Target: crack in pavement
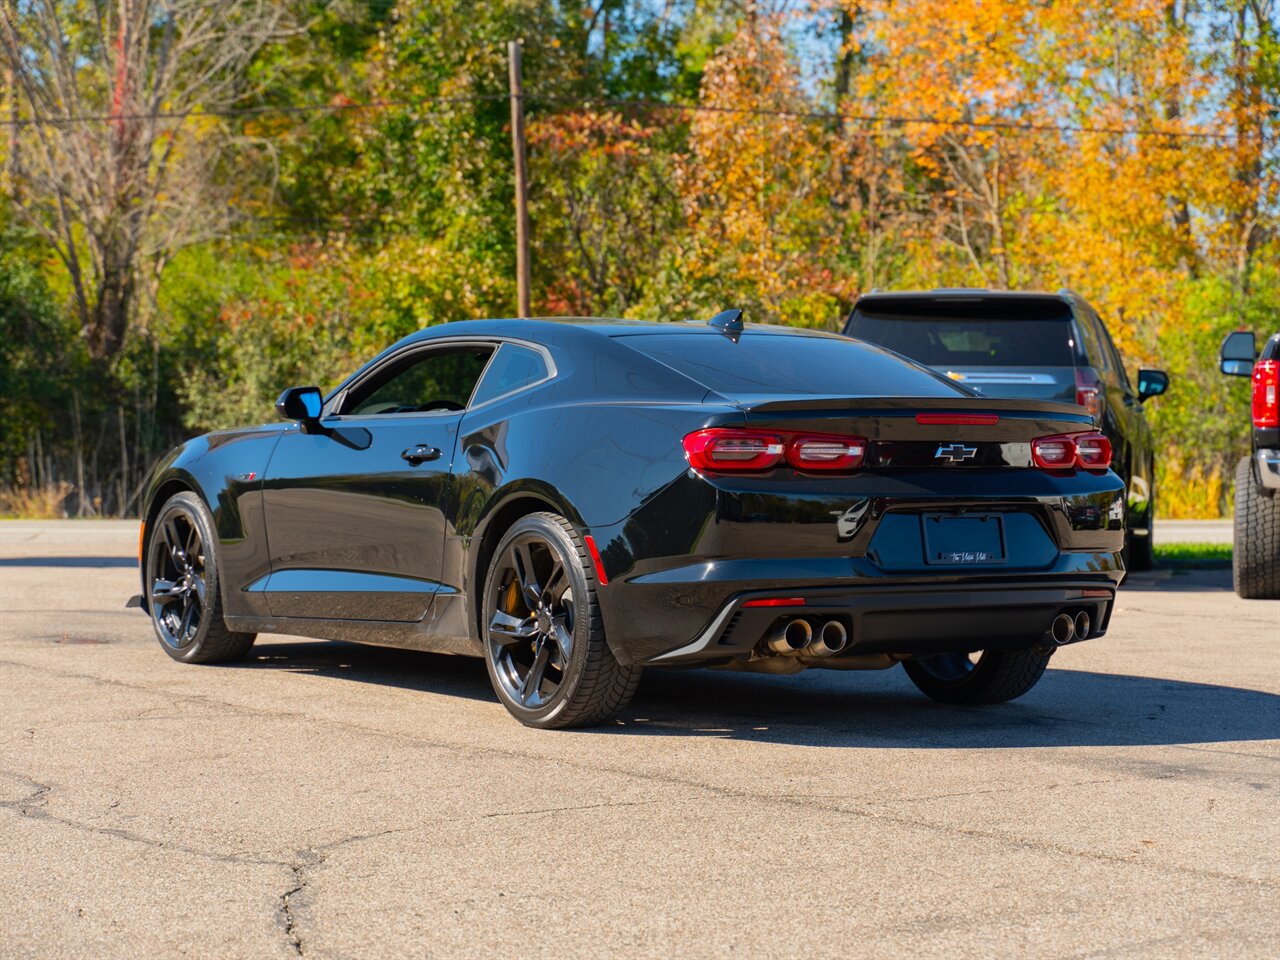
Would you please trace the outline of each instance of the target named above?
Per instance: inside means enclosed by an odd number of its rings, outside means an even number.
[[[606,802],[551,808],[542,808],[514,811],[501,811],[482,814],[481,819],[509,817],[528,816],[549,813],[556,813],[571,812],[603,808],[628,807],[655,804],[657,800]],[[473,818],[453,818],[449,823]]]
[[[926,802],[933,800],[1033,791],[1046,791],[1083,786],[1134,782],[1134,777],[1083,780],[1041,785],[1014,786],[939,794],[897,797],[852,796],[838,793],[793,793],[772,795],[775,799],[788,800],[840,800],[871,805]],[[1156,777],[1140,778],[1150,780],[1165,780],[1174,778],[1173,773]]]
[[[276,916],[294,954],[300,957],[306,955],[301,930],[301,912],[304,905],[303,895],[309,884],[308,872],[324,867],[331,852],[341,847],[388,835],[414,832],[425,828],[426,824],[409,827],[395,828],[344,837],[331,842],[294,851],[292,860],[281,863],[290,871],[292,885],[280,895]]]
[[[1116,612],[1122,612],[1126,614],[1140,613],[1146,616],[1175,620],[1185,617],[1185,613],[1178,611],[1172,612],[1163,608],[1151,608],[1127,605],[1119,608]],[[1244,613],[1236,612],[1235,616],[1240,622],[1264,624],[1269,625],[1274,624],[1274,619],[1261,616],[1251,616]]]
[[[293,907],[292,898],[300,894],[307,885],[303,864],[294,864],[289,866],[295,884],[281,895],[278,916],[290,945],[295,955],[300,957],[304,955],[304,949]]]
[[[109,685],[175,699],[223,706],[267,718],[284,718],[336,727],[420,749],[434,749],[464,756],[502,756],[509,759],[554,764],[573,770],[585,770],[595,774],[606,773],[643,782],[662,784],[736,800],[791,807],[791,802],[766,793],[756,793],[655,772],[642,772],[613,765],[569,760],[490,745],[469,747],[326,717],[292,711],[251,710],[235,703],[201,695],[179,693],[97,676],[30,664],[22,661],[0,660],[0,664],[12,665],[38,672]],[[1019,836],[1001,831],[941,823],[917,817],[899,816],[866,808],[856,809],[817,803],[811,808],[840,816],[856,817],[915,829],[995,843],[1022,850],[1032,850],[1095,862],[1140,867],[1251,887],[1280,888],[1280,881],[1262,880],[1174,863],[1140,859],[1137,853],[1124,855],[1081,849],[1050,841]]]
[[[48,795],[53,789],[52,785],[44,784],[15,771],[0,770],[0,775],[31,789],[32,793],[25,797],[14,800],[0,801],[0,808],[15,809],[24,815],[31,815],[33,810],[46,805]]]
[[[93,834],[140,844],[172,853],[180,853],[229,864],[278,867],[289,871],[292,885],[280,895],[277,916],[292,950],[298,956],[305,955],[295,901],[308,885],[307,871],[323,866],[331,851],[343,846],[391,834],[412,832],[426,828],[427,824],[396,828],[343,837],[328,843],[296,851],[290,860],[266,856],[257,857],[221,854],[154,839],[131,831],[97,826],[52,814],[46,809],[48,797],[54,789],[53,785],[41,783],[16,771],[0,770],[0,776],[28,787],[31,791],[27,796],[14,800],[0,801],[0,808],[16,810],[19,814]],[[109,809],[119,806],[117,800]],[[444,818],[459,820],[471,818]]]
[[[3,770],[0,774],[12,780],[33,785],[39,788],[28,797],[9,801],[0,801],[0,809],[16,810],[18,814],[37,820],[51,822],[86,833],[122,840],[170,852],[181,853],[222,863],[242,865],[286,866],[278,860],[219,853],[148,837],[130,830],[101,826],[61,816],[48,810],[47,802],[53,786],[40,783],[18,772]]]
[[[1178,749],[1252,758],[1265,760],[1275,763],[1280,761],[1280,756],[1275,756],[1244,751],[1222,749],[1218,748],[1180,744],[1168,745]]]

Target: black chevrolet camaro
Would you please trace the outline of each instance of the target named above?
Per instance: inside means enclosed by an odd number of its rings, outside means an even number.
[[[258,632],[280,633],[481,656],[502,703],[526,725],[560,727],[600,722],[628,702],[645,666],[701,666],[788,673],[811,667],[874,669],[901,663],[922,692],[949,703],[992,703],[1019,697],[1037,682],[1057,646],[1104,633],[1121,578],[1126,489],[1109,467],[1111,448],[1081,406],[1043,401],[990,399],[882,348],[838,335],[742,323],[734,311],[705,324],[574,320],[464,321],[425,329],[391,346],[325,397],[314,387],[291,388],[276,403],[285,422],[206,434],[168,453],[149,480],[141,539],[142,598],[164,650],[180,662],[214,663],[246,657]]]

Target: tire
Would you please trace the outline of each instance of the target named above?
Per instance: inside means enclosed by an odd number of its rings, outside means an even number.
[[[1044,673],[1052,653],[1033,650],[982,651],[975,662],[964,654],[946,654],[934,657],[903,661],[904,670],[916,686],[930,698],[944,703],[975,705],[1002,703],[1018,698],[1032,689]]]
[[[1147,529],[1145,535],[1135,535],[1133,531],[1129,531],[1126,535],[1127,553],[1126,564],[1127,570],[1139,572],[1151,571],[1154,567],[1154,534],[1155,504],[1153,498],[1149,504],[1147,514]]]
[[[1250,458],[1245,456],[1238,463],[1235,478],[1234,513],[1233,579],[1236,593],[1244,599],[1280,599],[1280,496],[1263,494],[1255,483]]]
[[[210,511],[195,493],[182,492],[167,500],[150,527],[146,551],[147,604],[156,636],[165,652],[179,662],[204,664],[227,663],[243,659],[252,647],[257,634],[229,631],[223,619],[217,551],[218,542]]]
[[[625,706],[635,693],[643,668],[621,665],[608,647],[596,593],[595,571],[584,544],[566,519],[551,513],[535,513],[519,519],[501,539],[487,572],[479,625],[489,677],[500,701],[519,722],[535,728],[564,728],[599,723]]]
[[[1154,464],[1151,464],[1147,475],[1152,478],[1149,488],[1145,522],[1145,535],[1137,535],[1132,527],[1126,528],[1124,558],[1126,570],[1136,572],[1146,572],[1154,569],[1154,531],[1156,508],[1154,481]]]

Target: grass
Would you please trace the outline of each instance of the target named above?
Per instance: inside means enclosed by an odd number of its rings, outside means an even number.
[[[9,518],[38,519],[50,519],[64,516],[63,505],[73,489],[70,484],[62,482],[41,487],[18,487],[0,488],[0,517]]]
[[[1232,548],[1231,544],[1211,543],[1183,543],[1161,544],[1157,543],[1155,549],[1155,564],[1157,568],[1180,570],[1230,569],[1232,557]]]

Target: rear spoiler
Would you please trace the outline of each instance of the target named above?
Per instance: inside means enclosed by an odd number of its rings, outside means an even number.
[[[1047,415],[1053,417],[1081,417],[1092,419],[1085,407],[1076,404],[1031,399],[951,397],[838,397],[805,396],[759,402],[729,398],[732,403],[745,411],[756,413],[826,410],[845,410],[861,412],[882,411],[910,411],[999,412]]]

